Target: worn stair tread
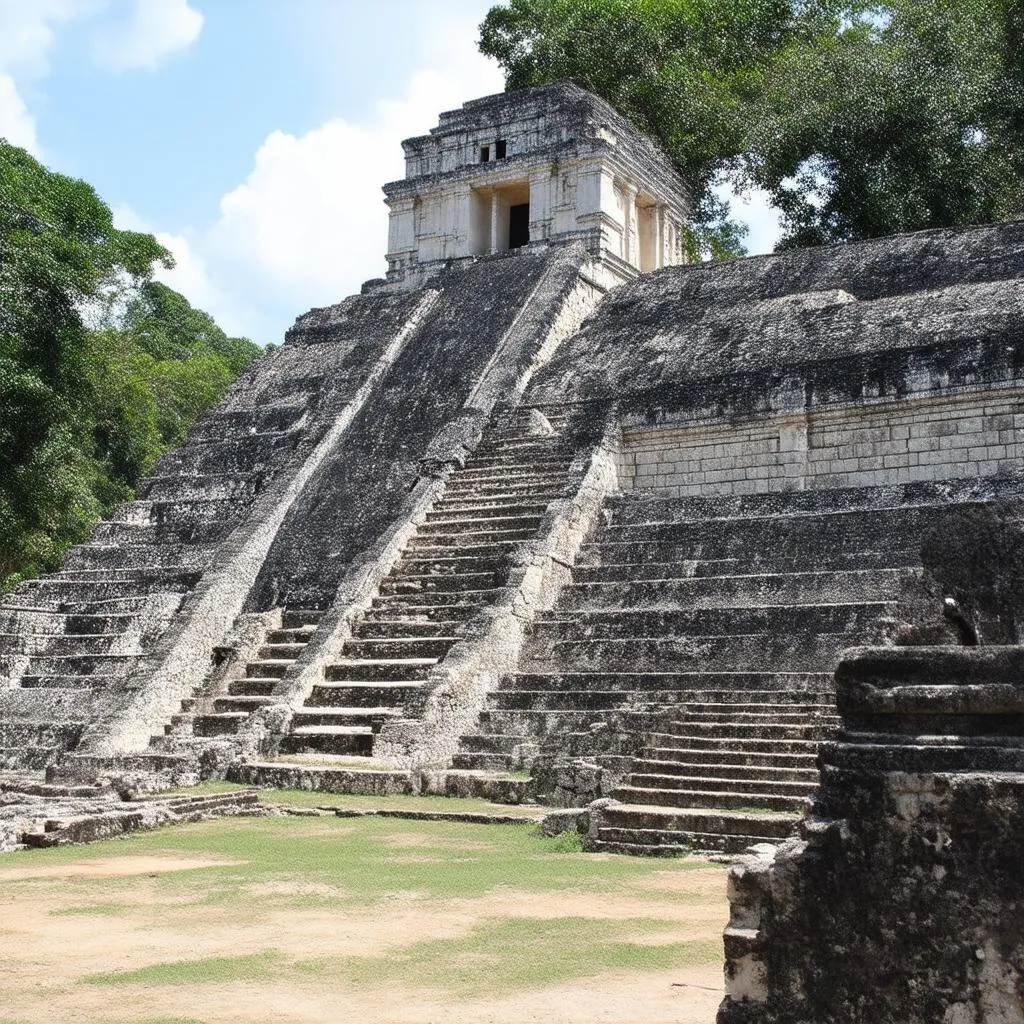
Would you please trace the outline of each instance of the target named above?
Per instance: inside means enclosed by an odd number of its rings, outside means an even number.
[[[304,725],[295,727],[291,730],[291,735],[303,737],[309,737],[321,735],[328,736],[373,736],[373,730],[371,726],[355,725]]]

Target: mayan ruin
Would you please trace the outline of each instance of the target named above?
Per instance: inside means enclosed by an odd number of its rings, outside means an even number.
[[[721,1024],[887,1023],[1002,1024],[1024,1021],[1024,709],[1020,623],[987,606],[968,624],[944,579],[956,569],[956,537],[976,521],[1019,525],[1024,488],[1024,221],[936,230],[721,262],[686,263],[683,235],[693,200],[670,160],[603,100],[567,83],[472,99],[404,146],[406,177],[383,186],[390,218],[386,277],[367,281],[361,293],[299,315],[281,347],[257,360],[126,501],[53,571],[0,596],[0,851],[81,842],[206,815],[254,813],[255,789],[278,787],[324,793],[481,797],[513,807],[540,804],[550,831],[578,831],[585,851],[644,856],[714,855],[732,863]],[[189,796],[182,788],[220,779],[247,788]]]

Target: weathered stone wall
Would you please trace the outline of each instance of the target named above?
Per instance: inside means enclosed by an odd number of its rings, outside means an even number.
[[[585,257],[578,247],[564,247],[551,252],[533,252],[461,266],[431,281],[439,295],[411,339],[382,377],[371,400],[361,406],[344,439],[330,454],[285,520],[248,601],[248,610],[261,610],[280,603],[321,607],[329,604],[352,561],[369,550],[402,509],[421,472],[420,462],[439,433],[461,415],[485,416],[503,396],[512,397],[517,380],[525,374],[576,285]],[[309,330],[300,321],[291,337],[300,345]],[[330,329],[316,326],[318,334],[330,337]]]
[[[822,787],[800,835],[777,848],[763,846],[736,865],[730,879],[731,920],[725,934],[727,997],[719,1011],[719,1024],[863,1024],[866,1020],[907,1024],[1015,1024],[1024,1020],[1024,875],[1019,866],[1024,827],[1024,648],[872,648],[848,652],[835,677],[845,732],[821,753]]]
[[[744,494],[799,489],[893,485],[968,477],[1018,474],[1024,466],[1024,388],[1008,387],[996,390],[967,390],[938,397],[917,397],[811,410],[805,413],[763,417],[741,422],[664,422],[655,427],[630,422],[624,425],[620,477],[623,488],[652,490],[679,497],[713,494]]]
[[[531,401],[616,400],[627,423],[740,423],[754,419],[917,396],[939,396],[958,389],[1001,386],[1024,377],[1024,354],[1019,343],[1024,323],[1024,221],[962,231],[937,231],[716,264],[670,268],[645,276],[613,293],[579,334],[560,351],[538,379]]]

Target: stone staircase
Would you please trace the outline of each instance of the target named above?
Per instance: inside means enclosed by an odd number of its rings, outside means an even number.
[[[181,709],[164,728],[164,736],[153,736],[150,745],[151,750],[175,752],[182,740],[187,747],[195,737],[217,737],[236,733],[241,724],[258,708],[274,703],[273,690],[292,664],[299,658],[314,635],[324,615],[321,609],[282,609],[281,627],[268,632],[255,660],[247,662],[243,678],[228,682],[225,695],[205,695],[201,689],[181,703]]]
[[[726,498],[670,499],[634,494],[612,498],[606,505],[606,524],[584,548],[556,608],[535,623],[521,672],[506,678],[491,695],[478,732],[463,738],[455,767],[496,770],[532,766],[539,782],[576,758],[602,766],[605,793],[618,802],[603,809],[597,847],[625,852],[666,853],[692,847],[730,851],[787,835],[816,783],[815,759],[818,746],[836,727],[831,671],[843,647],[881,639],[885,621],[920,612],[928,597],[920,582],[920,537],[949,505],[949,494],[934,485],[915,485]]]
[[[507,582],[516,547],[536,537],[549,503],[567,493],[574,453],[564,438],[565,417],[551,413],[545,422],[527,408],[498,416],[463,466],[450,475],[444,494],[433,506],[391,573],[382,582],[371,606],[343,646],[341,659],[326,667],[324,679],[315,684],[303,707],[297,710],[281,752],[372,756],[374,737],[386,720],[413,717],[428,675],[467,634],[477,613],[497,600]]]
[[[281,753],[370,758],[375,736],[387,720],[413,717],[428,674],[470,630],[473,618],[503,593],[518,545],[536,538],[549,504],[569,492],[575,449],[564,433],[566,416],[552,412],[545,418],[528,408],[498,414],[462,468],[451,473],[443,496],[437,500],[344,645],[339,660],[329,665],[293,718],[291,729],[282,742]],[[233,735],[255,709],[275,702],[275,688],[312,638],[324,613],[318,610],[285,609],[281,628],[269,632],[256,660],[247,664],[244,677],[228,683],[226,694],[195,695],[152,742],[154,750],[175,750],[184,739]]]
[[[87,542],[69,551],[59,571],[21,585],[0,601],[0,678],[7,677],[8,688],[0,692],[0,767],[43,768],[74,747],[91,714],[95,693],[126,677],[140,662],[214,558],[218,545],[248,510],[264,482],[277,471],[300,437],[305,406],[293,403],[251,408],[226,407],[196,426],[183,448],[161,459],[156,474],[140,482],[137,499],[116,508],[111,519],[95,525]]]

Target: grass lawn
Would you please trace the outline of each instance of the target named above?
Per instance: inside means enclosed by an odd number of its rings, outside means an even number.
[[[149,1023],[358,1021],[362,1024],[426,1024],[430,1022],[607,1022],[647,1024],[712,1021],[721,993],[721,931],[727,917],[724,868],[698,859],[657,861],[575,852],[563,837],[543,839],[530,826],[422,822],[380,818],[338,819],[331,816],[216,820],[82,847],[27,851],[0,858],[4,911],[0,921],[0,1024],[52,1021]],[[352,806],[360,798],[274,792],[268,801]],[[424,807],[432,798],[372,798],[367,805]],[[479,809],[483,802],[437,799],[450,809]]]

